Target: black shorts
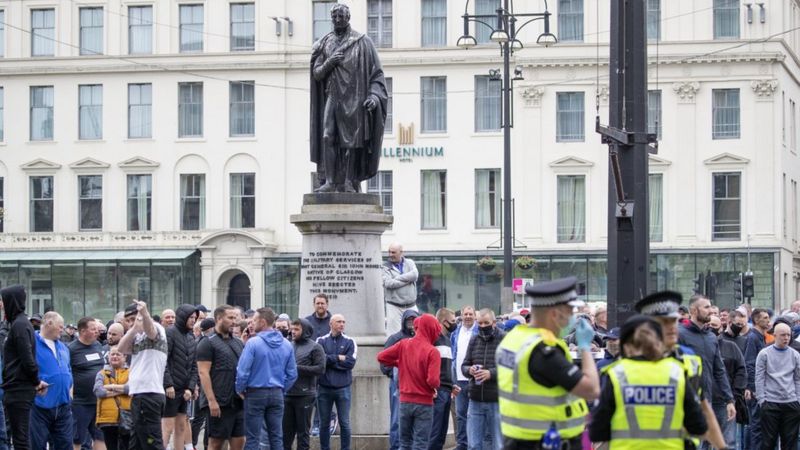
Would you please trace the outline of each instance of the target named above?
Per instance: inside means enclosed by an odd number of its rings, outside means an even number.
[[[216,439],[227,440],[233,438],[244,437],[245,433],[244,426],[244,415],[243,410],[229,407],[221,407],[221,417],[212,417],[209,412],[207,425],[208,429],[208,436]]]
[[[175,417],[179,414],[186,415],[188,402],[183,399],[183,391],[180,392],[180,395],[177,390],[174,399],[166,398],[166,400],[162,417],[169,418]]]

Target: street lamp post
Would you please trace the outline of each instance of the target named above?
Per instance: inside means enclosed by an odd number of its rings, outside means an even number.
[[[496,15],[468,14],[469,0],[466,0],[463,20],[464,32],[457,42],[457,46],[468,49],[477,45],[477,40],[469,33],[469,23],[474,22],[488,27],[492,30],[490,40],[499,44],[503,56],[502,93],[502,123],[504,147],[503,160],[503,209],[502,230],[503,264],[503,289],[501,293],[501,303],[508,307],[511,303],[512,295],[513,259],[511,171],[511,105],[512,83],[510,76],[510,58],[514,51],[522,49],[523,45],[518,38],[520,31],[529,23],[539,20],[544,20],[544,31],[537,39],[537,44],[548,46],[557,42],[556,36],[550,33],[549,22],[551,14],[547,8],[547,1],[545,0],[545,11],[534,13],[514,13],[512,0],[502,0],[502,5],[496,11]],[[517,27],[516,22],[524,20],[521,26]],[[491,20],[496,20],[496,25],[491,25]]]

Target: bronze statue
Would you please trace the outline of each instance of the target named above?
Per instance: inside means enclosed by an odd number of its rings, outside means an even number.
[[[312,49],[311,64],[311,96],[310,141],[311,161],[317,164],[317,172],[322,185],[315,192],[360,192],[360,183],[377,174],[382,143],[388,98],[383,70],[375,47],[370,38],[351,29],[349,8],[342,4],[335,4],[330,11],[334,30],[315,43]]]

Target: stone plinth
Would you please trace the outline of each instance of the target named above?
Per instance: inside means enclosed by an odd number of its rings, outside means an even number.
[[[381,246],[381,234],[393,223],[393,217],[383,213],[378,195],[364,194],[331,193],[327,194],[308,194],[304,196],[301,213],[289,217],[303,236],[300,285],[299,312],[301,318],[313,313],[313,296],[324,291],[329,297],[329,310],[333,313],[343,314],[346,320],[345,334],[353,338],[358,346],[357,362],[354,371],[354,383],[352,387],[351,422],[353,435],[388,435],[389,414],[388,395],[388,378],[381,374],[376,358],[385,341],[385,314],[381,270],[382,259]]]

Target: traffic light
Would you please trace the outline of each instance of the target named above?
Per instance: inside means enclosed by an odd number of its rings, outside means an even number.
[[[748,272],[743,275],[742,280],[742,294],[744,298],[751,299],[754,297],[754,276],[752,272]]]
[[[705,277],[703,273],[699,271],[697,278],[694,279],[694,286],[693,290],[694,294],[703,295],[705,294]]]
[[[740,271],[734,278],[733,283],[734,299],[737,305],[738,304],[743,302],[742,279],[743,275]]]

